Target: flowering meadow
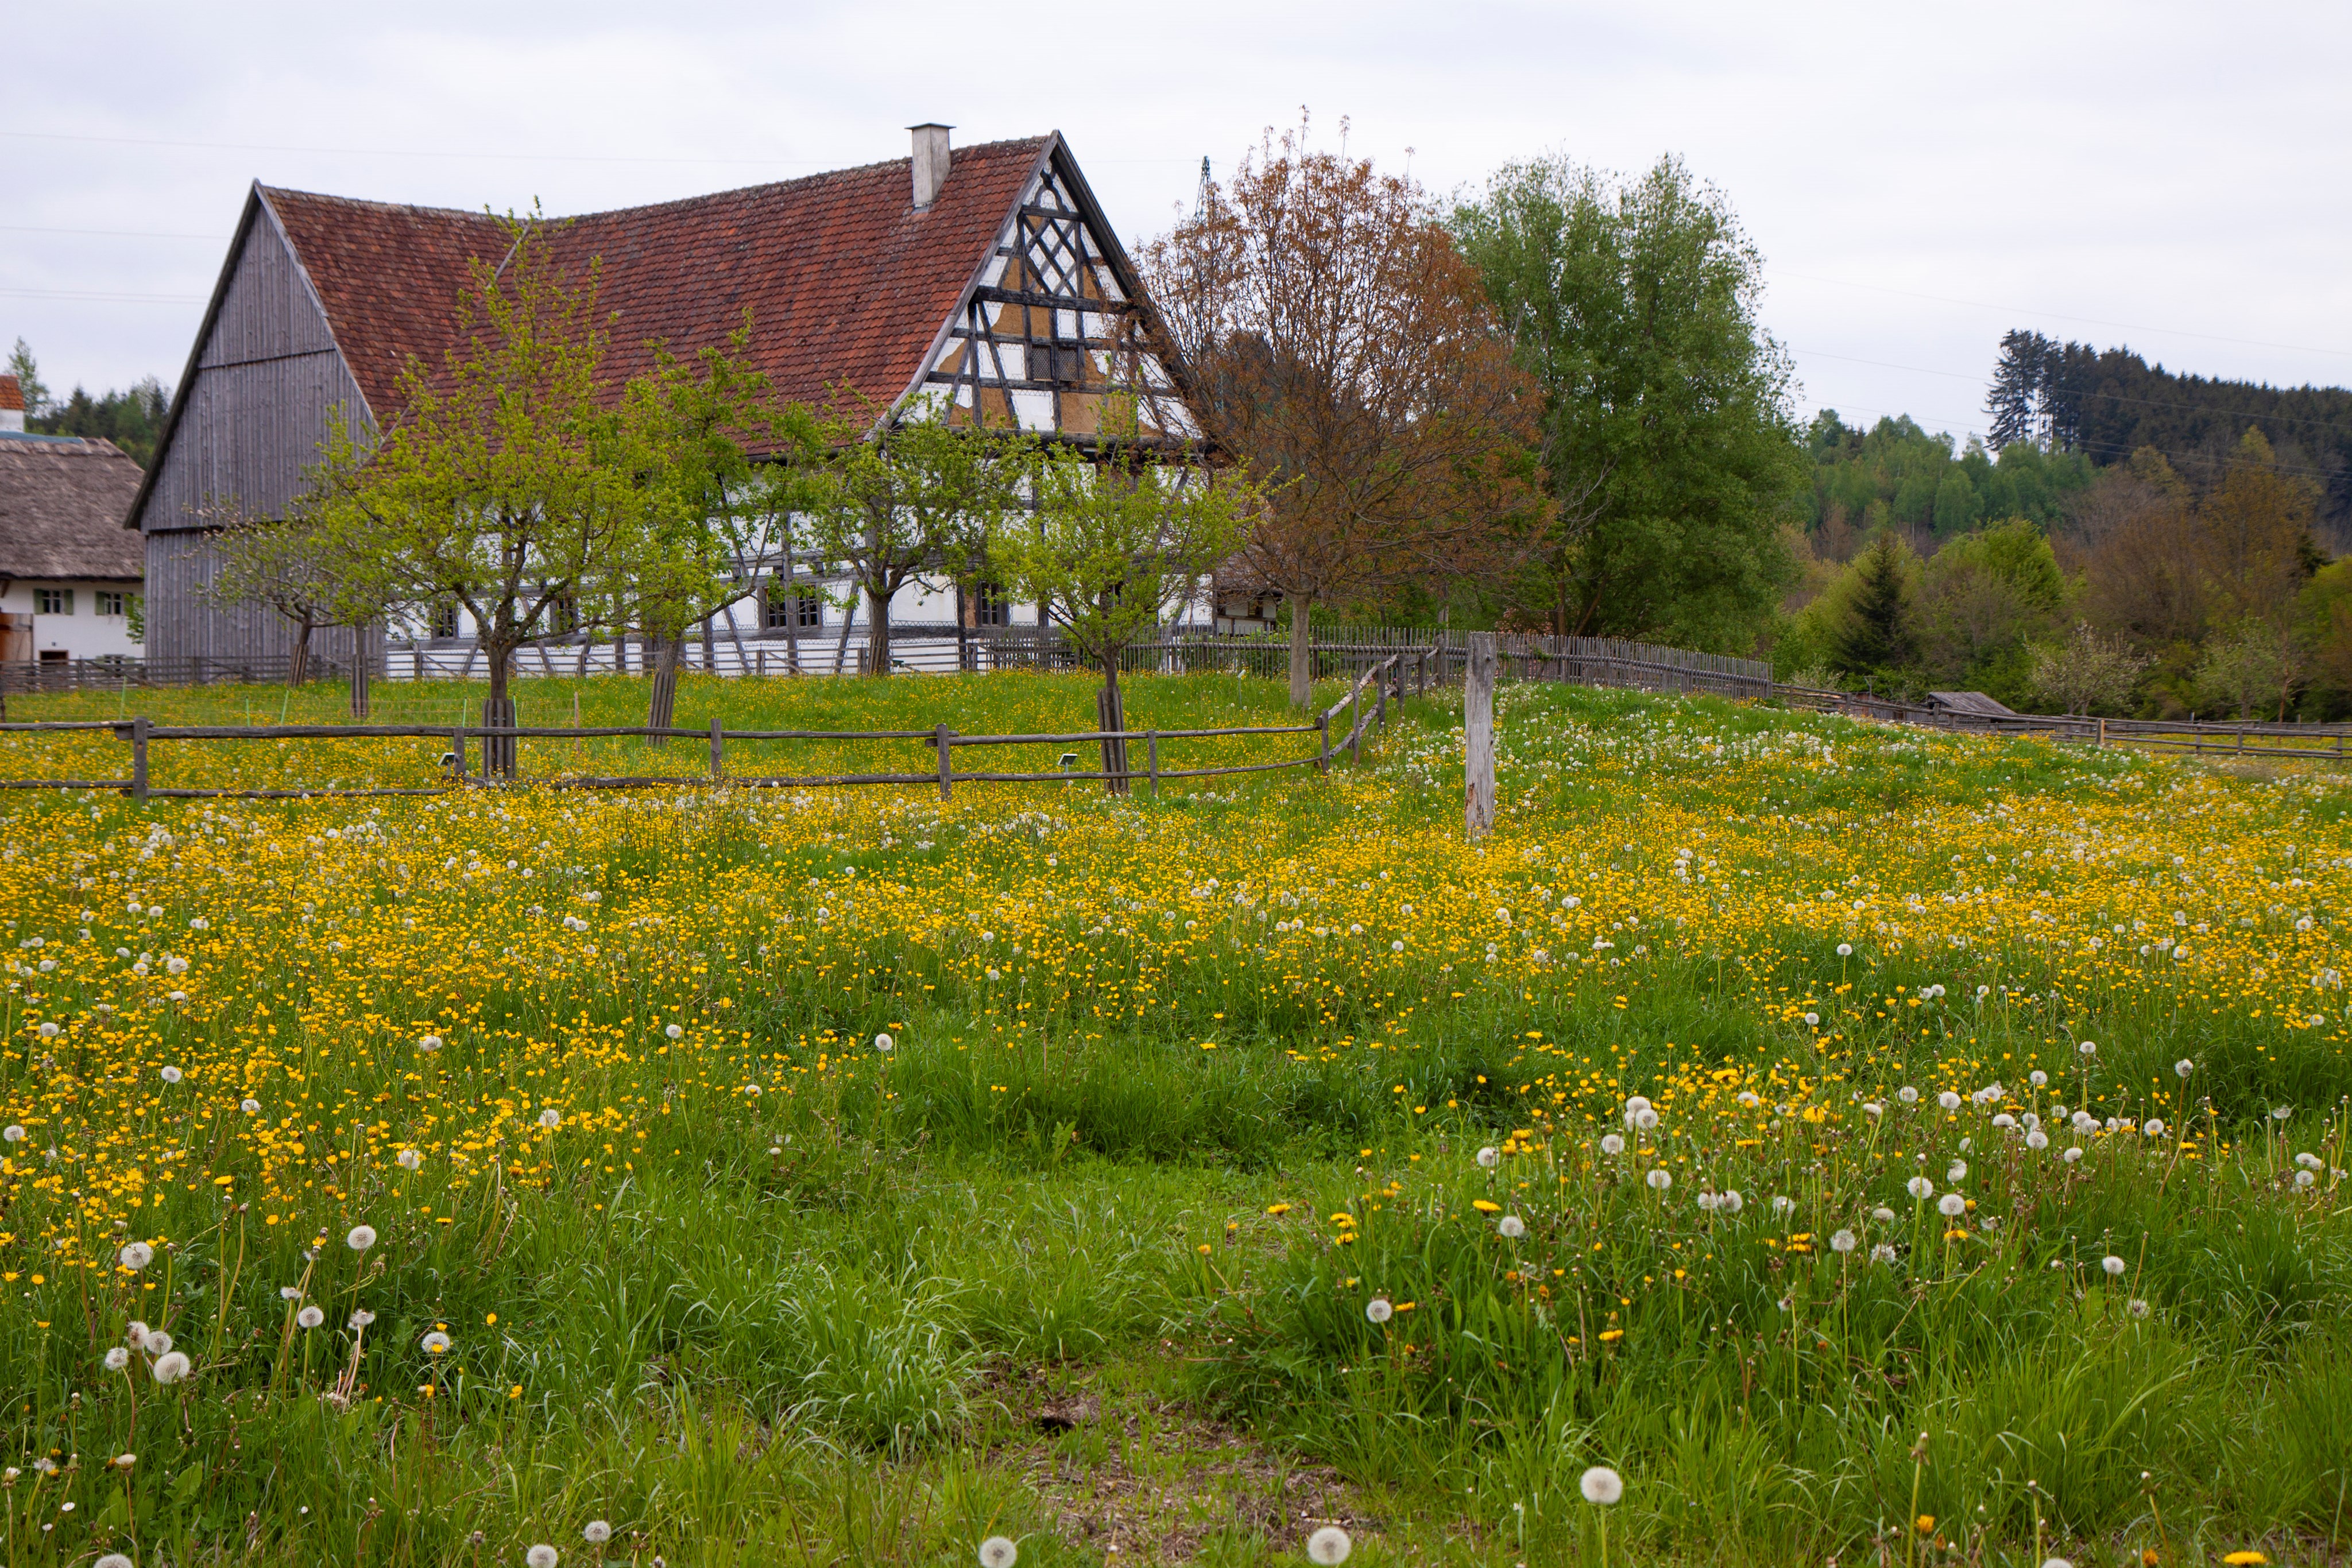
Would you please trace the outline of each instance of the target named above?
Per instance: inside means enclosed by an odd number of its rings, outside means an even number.
[[[394,798],[124,802],[117,794],[10,792],[0,833],[0,1396],[11,1400],[0,1524],[15,1563],[1554,1563],[1621,1561],[2328,1562],[2352,1529],[2352,1263],[2347,787],[2336,776],[1921,732],[1720,702],[1520,685],[1499,699],[1497,831],[1463,837],[1459,695],[1412,701],[1356,764],[1196,781],[1116,801],[1082,784],[904,789],[478,788]],[[680,723],[1034,733],[1088,723],[1082,677],[684,684]],[[438,742],[158,743],[157,783],[432,787]],[[219,689],[19,701],[15,716],[332,720],[336,693]],[[1286,722],[1273,683],[1198,675],[1136,681],[1129,722],[1163,727]],[[694,744],[539,742],[526,773],[700,771]],[[642,682],[523,683],[525,722],[630,723]],[[0,735],[6,777],[116,777],[119,741]],[[911,742],[729,761],[741,771],[926,766]],[[1300,756],[1311,736],[1192,742],[1169,766]],[[395,721],[454,718],[461,691],[380,691]]]

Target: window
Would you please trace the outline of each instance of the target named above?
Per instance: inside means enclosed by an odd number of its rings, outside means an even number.
[[[824,602],[822,596],[814,591],[793,591],[772,589],[763,598],[764,610],[763,623],[767,629],[777,630],[788,627],[803,630],[822,628]]]
[[[452,602],[435,605],[431,612],[429,633],[434,638],[454,638],[459,635],[460,622],[460,608]]]
[[[35,588],[35,613],[45,615],[69,615],[73,613],[74,591],[69,589]]]
[[[975,626],[1009,626],[1012,622],[1011,604],[1002,585],[993,583],[981,583],[973,593],[973,618]]]
[[[562,594],[551,600],[546,609],[543,623],[543,635],[567,637],[580,631],[581,620],[576,597]]]
[[[68,662],[69,656],[68,651],[60,649],[48,649],[39,651],[38,662],[42,664],[64,664]]]
[[[102,617],[121,617],[126,614],[125,594],[119,591],[100,590],[95,591],[94,614]]]

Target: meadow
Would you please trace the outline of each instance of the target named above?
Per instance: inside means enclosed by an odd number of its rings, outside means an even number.
[[[2352,852],[2339,775],[1912,731],[1712,700],[1514,685],[1498,701],[1498,830],[1463,838],[1459,694],[1411,702],[1358,764],[1168,787],[1158,800],[1060,785],[864,790],[479,789],[397,799],[127,803],[115,794],[9,794],[0,831],[0,1396],[11,1401],[0,1523],[16,1563],[517,1563],[543,1543],[565,1563],[965,1563],[999,1535],[1029,1564],[1301,1563],[1311,1531],[1344,1528],[1357,1563],[2333,1562],[2352,1523],[2352,1227],[2343,1182],[2352,1103],[2340,905]],[[679,722],[1022,732],[1085,727],[1084,676],[683,684]],[[156,783],[431,785],[432,741],[158,747]],[[335,718],[340,693],[218,688],[16,701],[11,717]],[[1131,724],[1284,723],[1276,684],[1202,675],[1134,681]],[[632,722],[642,682],[522,683],[525,723]],[[0,776],[120,776],[120,742],[5,735]],[[525,770],[698,771],[698,752],[563,742]],[[454,716],[460,689],[391,687],[378,717]],[[1193,763],[1297,755],[1288,736],[1192,743]],[[885,758],[873,747],[803,748],[793,768]],[[1622,1501],[1586,1501],[1590,1466],[1622,1475]]]

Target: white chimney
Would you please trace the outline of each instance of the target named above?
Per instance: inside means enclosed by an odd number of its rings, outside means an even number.
[[[26,408],[19,381],[14,374],[0,374],[0,432],[22,433],[26,427]]]
[[[914,206],[919,210],[931,206],[948,178],[950,164],[950,125],[928,122],[909,127],[912,137],[912,194]]]

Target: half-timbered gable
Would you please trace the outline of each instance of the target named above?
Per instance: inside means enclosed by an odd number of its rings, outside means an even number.
[[[1137,279],[1059,134],[948,151],[945,127],[915,127],[916,157],[808,178],[553,222],[547,234],[553,261],[577,277],[600,265],[600,308],[615,316],[604,370],[613,389],[655,364],[654,344],[687,357],[749,326],[742,354],[786,397],[823,404],[850,394],[889,411],[926,396],[950,399],[959,419],[1092,443],[1103,426],[1107,397],[1130,392],[1145,439],[1188,442],[1195,433],[1172,368],[1155,351]],[[298,490],[336,411],[363,430],[394,412],[404,366],[439,364],[456,339],[456,305],[475,262],[498,265],[509,238],[491,216],[254,186],[131,524],[149,540],[151,649],[161,657],[283,653],[290,632],[267,613],[227,612],[203,600],[209,509],[229,501],[254,515],[274,515]]]

